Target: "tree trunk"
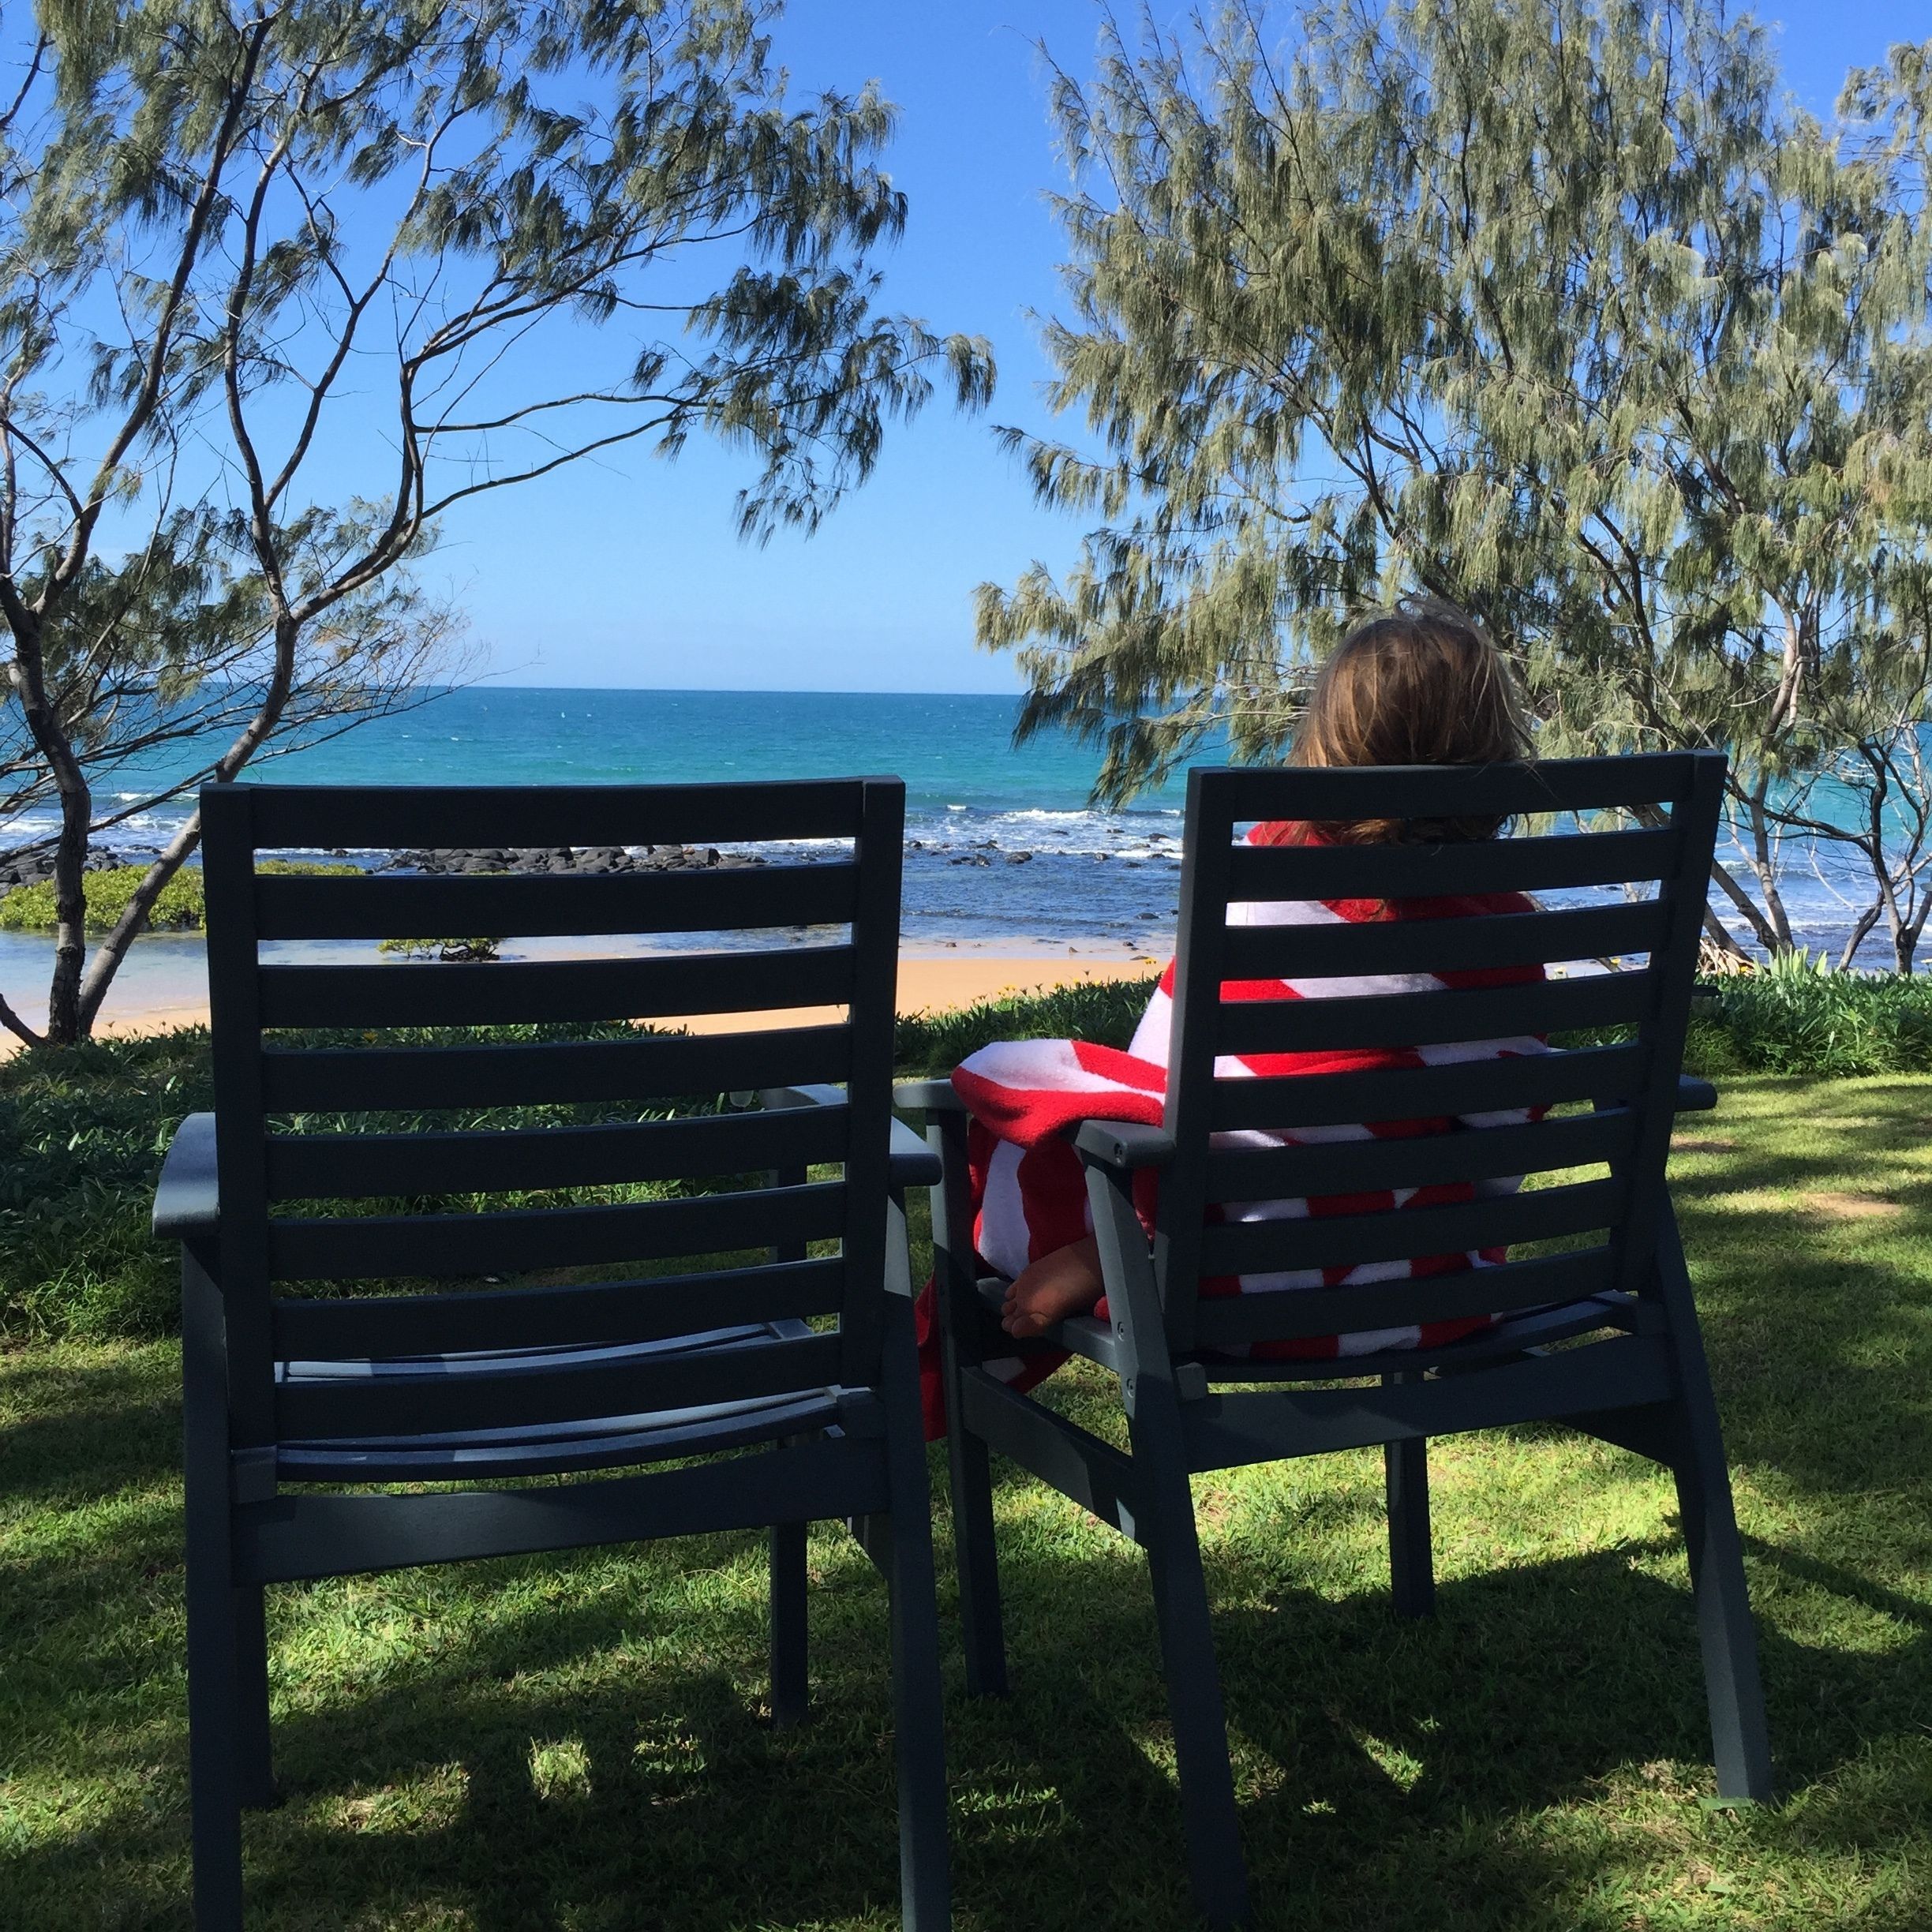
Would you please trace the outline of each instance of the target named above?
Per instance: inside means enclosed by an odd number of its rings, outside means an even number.
[[[55,946],[45,1044],[72,1045],[82,1036],[80,992],[87,948],[84,885],[92,827],[92,791],[66,728],[47,698],[43,662],[41,620],[36,612],[12,602],[8,615],[16,646],[9,672],[29,732],[54,779],[61,806],[61,832],[54,850]]]
[[[1775,953],[1779,949],[1777,933],[1769,919],[1724,864],[1720,860],[1713,860],[1711,876],[1750,926],[1754,936],[1768,953]]]
[[[1788,952],[1795,949],[1777,879],[1777,867],[1772,848],[1772,833],[1765,809],[1769,781],[1762,776],[1746,799],[1752,838],[1750,859],[1762,897],[1764,912],[1772,933],[1771,949],[1775,953]]]
[[[1728,930],[1707,901],[1703,909],[1703,925],[1706,940],[1717,949],[1731,957],[1748,964],[1751,959],[1748,951]]]
[[[1843,972],[1852,968],[1858,949],[1878,923],[1881,911],[1880,904],[1875,902],[1861,912],[1840,953],[1838,969]],[[1894,915],[1891,919],[1892,934],[1896,949],[1899,931],[1897,919]]]
[[[118,922],[99,943],[77,1003],[80,1036],[90,1035],[107,994],[134,938],[144,929],[155,900],[199,845],[200,830],[198,808],[158,856],[137,888]],[[287,706],[301,627],[298,619],[285,612],[276,622],[274,668],[261,705],[214,766],[209,777],[215,782],[232,781],[273,732]]]

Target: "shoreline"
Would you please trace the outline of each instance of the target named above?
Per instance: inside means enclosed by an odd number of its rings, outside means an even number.
[[[997,948],[963,942],[957,946],[908,948],[900,953],[897,1009],[901,1017],[926,1017],[953,1011],[1005,995],[1048,990],[1065,986],[1153,977],[1166,962],[1146,954],[1127,959],[1072,945],[1046,950],[1017,941]],[[96,1027],[96,1036],[124,1036],[167,1032],[209,1023],[207,1001],[173,998],[114,1003],[110,993],[110,1006]],[[698,1032],[824,1024],[842,1015],[842,1007],[777,1009],[754,1013],[666,1017],[663,1023]],[[19,1051],[22,1043],[11,1035],[0,1032],[0,1058]]]

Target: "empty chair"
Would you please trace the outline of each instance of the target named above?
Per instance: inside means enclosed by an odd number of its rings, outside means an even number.
[[[1140,1543],[1149,1556],[1196,1899],[1216,1925],[1245,1918],[1246,1882],[1189,1481],[1193,1473],[1382,1443],[1396,1606],[1425,1615],[1433,1604],[1425,1444],[1431,1436],[1552,1419],[1656,1459],[1674,1473],[1690,1555],[1721,1793],[1762,1799],[1771,1775],[1754,1644],[1720,1428],[1664,1171],[1675,1111],[1715,1098],[1679,1076],[1683,1043],[1724,772],[1718,754],[1672,754],[1529,766],[1200,771],[1190,775],[1171,1037],[1159,1125],[1088,1118],[1075,1129],[1105,1281],[1104,1309],[1017,1343],[998,1324],[1005,1280],[976,1278],[961,1105],[946,1082],[905,1086],[948,1170],[933,1198],[968,1687],[988,1693],[1006,1686],[988,1452],[1005,1455]],[[1130,1445],[1125,1454],[1014,1386],[1010,1357],[1071,1350],[1114,1372]],[[1246,843],[1244,825],[1401,820],[1428,826],[1575,813],[1586,826],[1477,841]],[[1455,917],[1457,897],[1559,892],[1565,902]],[[1321,905],[1429,900],[1413,918],[1319,916]],[[1136,1211],[1135,1181],[1159,1173],[1151,1237]],[[1566,1032],[1599,1042],[1560,1050]]]
[[[213,786],[202,793],[216,1110],[184,1123],[161,1178],[154,1226],[182,1244],[192,1793],[197,1924],[211,1932],[242,1923],[242,1807],[271,1796],[264,1586],[401,1566],[732,1529],[771,1529],[773,1717],[794,1720],[805,1707],[806,1524],[848,1518],[889,1582],[904,1923],[923,1930],[948,1923],[945,1798],[927,1481],[919,1433],[901,1193],[938,1163],[889,1114],[904,787],[895,779],[732,786],[440,789]],[[307,876],[257,863],[277,850],[683,844],[780,841],[773,863],[537,874]],[[567,937],[605,957],[403,964],[320,944],[440,934]],[[612,1022],[722,1015],[728,1030],[683,1036]]]

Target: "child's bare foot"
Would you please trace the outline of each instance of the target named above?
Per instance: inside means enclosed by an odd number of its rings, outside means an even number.
[[[1091,1308],[1103,1294],[1103,1284],[1096,1241],[1091,1237],[1055,1251],[1032,1264],[1009,1285],[1000,1320],[1005,1331],[1017,1339],[1035,1339],[1061,1320]]]

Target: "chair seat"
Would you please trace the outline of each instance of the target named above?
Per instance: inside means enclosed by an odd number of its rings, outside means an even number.
[[[1526,1311],[1452,1343],[1432,1349],[1391,1349],[1353,1357],[1252,1358],[1204,1350],[1175,1357],[1175,1362],[1199,1365],[1210,1381],[1280,1382],[1347,1380],[1396,1373],[1413,1375],[1473,1368],[1542,1346],[1612,1327],[1628,1327],[1634,1323],[1635,1305],[1630,1296],[1606,1292],[1578,1301]],[[1034,1341],[1018,1344],[1002,1333],[987,1338],[989,1353],[1028,1354],[1063,1350],[1116,1368],[1118,1352],[1110,1325],[1091,1316],[1069,1318]],[[976,1284],[990,1322],[1002,1304],[1007,1283],[1003,1277],[984,1277]]]
[[[1634,1304],[1631,1297],[1606,1292],[1578,1301],[1522,1312],[1456,1341],[1433,1349],[1392,1349],[1358,1356],[1306,1359],[1235,1359],[1204,1351],[1192,1357],[1204,1367],[1211,1380],[1332,1380],[1396,1373],[1454,1372],[1520,1354],[1525,1350],[1612,1327],[1630,1327]]]
[[[343,1483],[473,1480],[563,1473],[638,1464],[740,1447],[855,1421],[858,1398],[838,1387],[829,1387],[749,1400],[504,1428],[315,1441],[286,1440],[278,1447],[277,1474],[284,1481]],[[798,1339],[811,1332],[802,1321],[781,1320],[710,1330],[648,1342],[573,1349],[528,1349],[472,1354],[335,1361],[291,1361],[277,1364],[276,1380],[282,1386],[388,1375],[486,1376],[539,1361],[564,1366],[676,1359],[769,1340]]]

